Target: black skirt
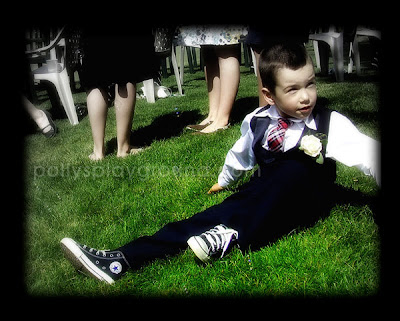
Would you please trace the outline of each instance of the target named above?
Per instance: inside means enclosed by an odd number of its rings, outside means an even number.
[[[105,88],[115,84],[137,83],[154,77],[158,71],[159,67],[159,61],[154,52],[154,39],[151,29],[129,31],[106,28],[96,28],[93,27],[84,29],[83,38],[83,53],[81,79],[84,89],[89,90],[95,88]]]
[[[295,27],[288,25],[283,25],[278,28],[271,28],[271,26],[267,24],[251,24],[249,28],[248,34],[245,41],[247,45],[260,50],[269,48],[276,44],[283,43],[304,43],[308,41],[308,35],[310,26],[306,24],[302,24]]]

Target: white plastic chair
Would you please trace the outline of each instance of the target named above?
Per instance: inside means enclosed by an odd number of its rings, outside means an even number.
[[[329,31],[327,32],[323,32],[313,33],[309,34],[309,40],[313,40],[313,44],[316,60],[317,68],[320,68],[320,59],[321,59],[318,48],[318,41],[322,41],[328,44],[330,48],[332,54],[333,60],[333,66],[335,74],[336,80],[340,82],[344,80],[344,73],[343,50],[343,32],[336,32],[334,26],[330,26]]]
[[[381,33],[379,30],[366,28],[368,27],[357,26],[353,42],[350,43],[349,61],[348,68],[348,73],[352,73],[353,68],[353,64],[355,63],[356,69],[356,74],[359,75],[361,74],[360,53],[359,50],[358,42],[359,42],[358,36],[363,36],[374,37],[378,39],[381,39]],[[354,63],[353,60],[352,55],[353,57],[354,55]]]
[[[176,37],[173,40],[173,48],[180,47],[180,56],[179,67],[180,83],[183,84],[184,82],[184,65],[185,49],[189,47],[185,45],[184,41],[181,40]],[[200,46],[193,46],[190,48],[200,48]],[[176,56],[175,59],[176,61]]]
[[[75,125],[79,123],[75,107],[69,82],[69,78],[66,69],[65,54],[66,56],[66,45],[64,35],[65,26],[59,32],[53,41],[47,46],[24,52],[31,58],[36,58],[41,56],[46,57],[46,64],[33,70],[32,72],[34,80],[42,81],[43,80],[49,81],[55,85],[56,89],[71,125]],[[57,54],[61,51],[61,55]]]
[[[178,88],[179,96],[183,96],[182,88],[182,84],[181,77],[179,73],[176,56],[174,48],[174,45],[172,45],[171,56],[171,60],[173,67],[174,73],[176,80]],[[144,90],[144,94],[148,103],[155,103],[154,83],[153,79],[150,79],[143,81]]]

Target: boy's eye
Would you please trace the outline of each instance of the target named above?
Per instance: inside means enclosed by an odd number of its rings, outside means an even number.
[[[307,86],[307,87],[311,87],[315,85],[315,81],[310,81]]]

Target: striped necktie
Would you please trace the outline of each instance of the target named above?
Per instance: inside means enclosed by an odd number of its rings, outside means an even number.
[[[278,125],[272,129],[269,133],[267,137],[268,146],[270,151],[273,152],[279,152],[282,150],[285,133],[287,129],[292,123],[293,122],[284,118],[279,118],[278,121]]]

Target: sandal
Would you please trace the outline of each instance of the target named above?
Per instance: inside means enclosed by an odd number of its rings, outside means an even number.
[[[217,128],[214,130],[210,132],[206,133],[207,132],[198,131],[194,133],[191,134],[194,135],[208,135],[222,131],[223,131],[229,128],[230,127],[230,123],[229,123],[225,126]]]
[[[203,125],[190,125],[186,126],[186,128],[192,130],[196,131],[200,131],[202,130],[213,123],[213,121],[209,121],[209,122]]]
[[[40,128],[40,130],[44,136],[48,137],[46,138],[51,138],[55,136],[57,131],[57,128],[51,117],[51,116],[47,111],[43,111],[45,115],[48,120],[49,124],[46,126],[42,128]],[[45,132],[43,131],[49,127],[50,125],[51,129]]]

